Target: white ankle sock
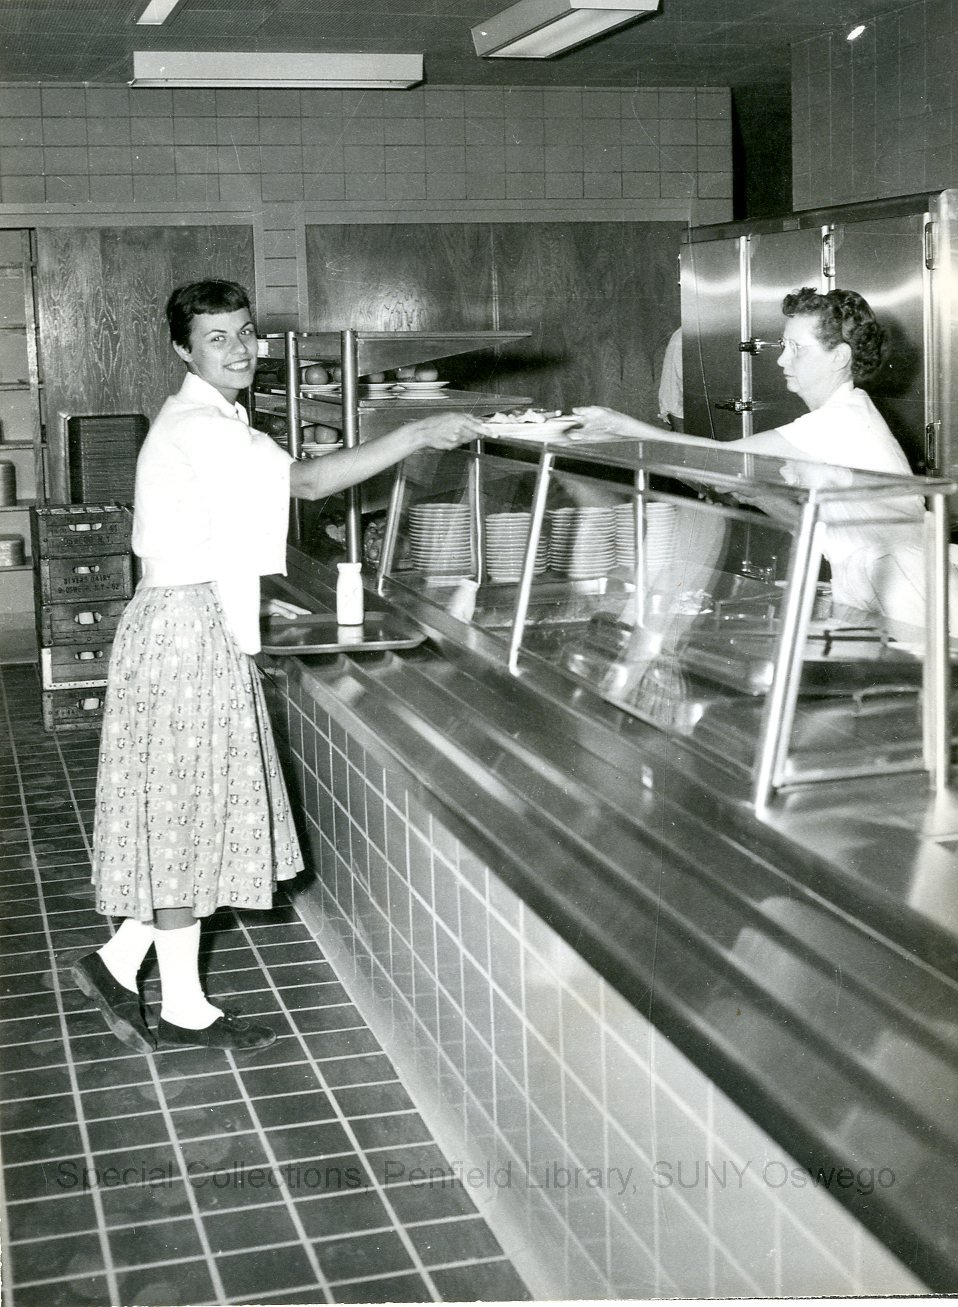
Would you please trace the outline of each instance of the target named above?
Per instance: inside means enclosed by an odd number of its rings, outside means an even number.
[[[220,1009],[209,1003],[204,993],[199,979],[198,958],[200,939],[200,921],[195,921],[192,926],[169,930],[156,930],[154,940],[161,981],[161,1018],[175,1025],[191,1029],[202,1029],[208,1027],[222,1014]]]
[[[128,917],[122,923],[111,938],[97,951],[101,960],[115,980],[124,987],[136,993],[137,987],[136,975],[154,939],[154,928],[152,923],[144,923]]]

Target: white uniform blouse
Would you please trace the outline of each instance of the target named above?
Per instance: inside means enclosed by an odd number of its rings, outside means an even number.
[[[823,551],[831,567],[833,597],[837,603],[881,614],[916,626],[924,622],[925,592],[923,533],[924,503],[918,495],[882,501],[880,505],[852,504],[823,509]],[[843,468],[909,475],[911,470],[905,454],[867,393],[846,381],[824,404],[777,429],[796,450],[796,458]],[[824,480],[802,462],[784,464],[783,475],[798,484],[837,484],[831,479]],[[884,521],[869,521],[879,515]],[[955,594],[955,576],[950,581]]]
[[[142,587],[172,586],[214,581],[230,630],[243,653],[259,652],[259,580],[262,575],[285,572],[291,458],[266,435],[250,427],[242,406],[229,403],[217,389],[194,374],[188,373],[179,392],[166,400],[147,435],[137,463],[132,547],[143,563]]]

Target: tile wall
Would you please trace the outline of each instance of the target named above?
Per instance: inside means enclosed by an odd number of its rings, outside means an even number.
[[[172,199],[199,207],[226,201],[345,203],[362,213],[453,201],[487,202],[519,211],[530,202],[545,201],[594,216],[596,206],[609,202],[633,218],[687,218],[692,200],[726,202],[707,205],[701,211],[728,217],[731,182],[729,94],[723,88],[627,90],[570,87],[558,89],[431,87],[397,91],[158,89],[0,84],[0,198],[3,204],[94,203],[147,205]]]
[[[958,46],[958,6],[954,0],[921,0],[881,15],[867,24],[865,34],[850,44],[841,29],[793,46],[792,76],[793,198],[797,209],[868,200],[954,186],[958,177],[958,107],[954,89],[954,69]]]
[[[304,223],[308,222],[537,221],[724,221],[732,216],[731,99],[726,88],[624,89],[567,87],[559,89],[429,87],[398,91],[165,89],[0,84],[0,224],[42,225],[42,216],[118,214],[249,212],[262,218],[264,264],[258,298],[269,330],[296,327],[303,308]]]
[[[388,1050],[449,1157],[459,1159],[464,1183],[537,1298],[828,1295],[924,1292],[921,1284],[713,1084],[591,969],[415,798],[402,774],[366,750],[342,727],[349,711],[314,680],[308,692],[293,683],[274,705],[303,807],[316,881],[298,902],[344,983]]]

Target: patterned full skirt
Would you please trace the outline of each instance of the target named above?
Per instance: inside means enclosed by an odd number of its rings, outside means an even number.
[[[227,629],[215,589],[211,584],[139,589],[125,611],[115,637],[109,672],[98,768],[94,832],[93,881],[98,912],[150,922],[156,909],[188,907],[196,917],[206,917],[221,906],[268,909],[277,880],[293,878],[303,865],[257,669],[251,657],[239,651]]]

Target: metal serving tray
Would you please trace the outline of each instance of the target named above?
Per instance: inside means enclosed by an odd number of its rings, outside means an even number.
[[[885,685],[920,686],[922,679],[922,661],[913,654],[897,647],[878,634],[837,624],[826,631],[810,631],[803,654],[803,666],[800,693],[818,696],[846,696]],[[742,628],[694,632],[676,651],[679,662],[685,671],[748,695],[765,695],[773,681],[778,631]]]
[[[922,737],[919,686],[886,686],[840,698],[805,697],[798,702],[784,781],[821,779],[847,771],[861,774],[906,768],[921,756]],[[743,698],[710,701],[695,728],[695,738],[726,760],[748,768],[752,766],[764,704],[758,699]]]
[[[353,653],[415,648],[426,639],[425,632],[398,616],[376,611],[366,613],[362,626],[339,626],[334,613],[310,614],[289,619],[272,616],[261,618],[261,644],[264,653],[276,655],[301,655],[346,652]]]

